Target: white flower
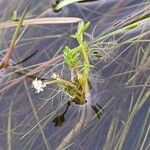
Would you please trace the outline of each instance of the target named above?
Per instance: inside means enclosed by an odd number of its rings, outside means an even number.
[[[59,75],[55,73],[53,73],[52,76],[53,79],[55,79],[59,78]]]
[[[46,84],[41,81],[42,80],[37,80],[37,77],[33,82],[32,80],[32,84],[35,89],[36,89],[36,93],[39,93],[44,90],[42,89],[47,86],[46,85]]]

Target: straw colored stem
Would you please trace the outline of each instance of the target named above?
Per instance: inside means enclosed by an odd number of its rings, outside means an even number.
[[[81,18],[71,17],[52,17],[48,18],[37,18],[24,20],[24,22],[22,24],[23,26],[28,25],[36,25],[51,24],[68,24],[80,22],[82,20]],[[5,28],[16,27],[17,25],[17,23],[12,21],[8,21],[6,22],[1,22],[0,24],[0,28]]]

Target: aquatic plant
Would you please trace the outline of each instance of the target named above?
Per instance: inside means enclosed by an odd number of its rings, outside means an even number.
[[[0,133],[1,138],[0,145],[3,149],[25,149],[58,149],[115,149],[119,150],[124,149],[149,149],[149,96],[150,98],[149,85],[150,81],[149,76],[150,61],[149,40],[149,1],[143,1],[139,2],[135,1],[102,1],[86,2],[71,4],[67,3],[58,13],[54,13],[52,7],[55,1],[35,1],[33,0],[28,13],[21,24],[21,32],[19,31],[13,43],[15,42],[15,48],[9,60],[9,67],[1,69],[0,102]],[[0,47],[1,45],[1,60],[5,56],[12,40],[13,34],[16,30],[19,21],[19,17],[25,8],[24,2],[14,0],[1,10],[6,13],[0,13],[2,19],[0,24],[1,34]],[[66,24],[67,21],[71,23],[80,22],[78,26],[71,24]],[[31,86],[33,81],[38,92]],[[62,0],[61,4],[68,1]],[[88,23],[83,23],[90,21],[90,27]],[[6,20],[12,20],[7,22]]]

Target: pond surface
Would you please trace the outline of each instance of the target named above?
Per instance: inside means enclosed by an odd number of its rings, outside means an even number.
[[[35,78],[46,79],[51,79],[53,73],[59,74],[63,79],[70,80],[71,72],[63,60],[62,54],[65,46],[74,47],[77,45],[76,41],[70,36],[76,32],[77,23],[73,24],[61,24],[33,25],[25,27],[10,61],[9,69],[0,71],[0,150],[66,150],[144,150],[148,150],[150,138],[149,133],[149,129],[150,85],[150,73],[149,66],[150,62],[149,39],[149,20],[144,22],[138,27],[123,32],[113,33],[113,31],[117,31],[122,28],[127,24],[144,16],[150,13],[150,5],[149,1],[135,0],[109,0],[99,0],[91,2],[76,3],[67,6],[56,13],[50,8],[54,1],[50,0],[32,0],[32,4],[27,18],[54,17],[76,17],[81,18],[86,22],[91,21],[90,27],[85,33],[85,39],[87,42],[91,53],[96,50],[103,56],[99,59],[90,55],[90,62],[92,66],[90,70],[90,79],[92,88],[90,94],[89,101],[84,105],[71,105],[66,114],[64,124],[60,127],[55,127],[53,121],[55,117],[62,114],[66,110],[67,95],[62,89],[56,85],[50,85],[45,88],[43,92],[35,93],[35,89],[31,86],[32,82]],[[1,22],[10,20],[13,10],[17,9],[20,17],[28,1],[22,1],[16,0],[8,1],[0,1],[0,12]],[[0,29],[1,37],[0,44],[1,48],[0,59],[4,56],[11,40],[15,28],[8,28],[6,29]],[[100,120],[91,106],[92,104],[98,108],[99,104],[104,110]],[[109,33],[113,34],[100,41],[100,37]],[[17,65],[13,65],[28,57],[30,57]]]

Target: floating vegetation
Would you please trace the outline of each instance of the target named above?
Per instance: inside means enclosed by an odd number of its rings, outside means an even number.
[[[150,113],[149,109],[150,87],[150,53],[149,34],[150,6],[148,1],[126,0],[128,1],[102,0],[49,0],[37,1],[38,0],[21,1],[13,0],[10,4],[9,0],[1,1],[0,7],[1,9],[0,34],[1,32],[0,45],[1,49],[0,54],[1,65],[0,76],[0,148],[10,150],[36,150],[40,149],[49,150],[75,149],[98,150],[96,149],[138,150],[149,149],[149,117]]]

